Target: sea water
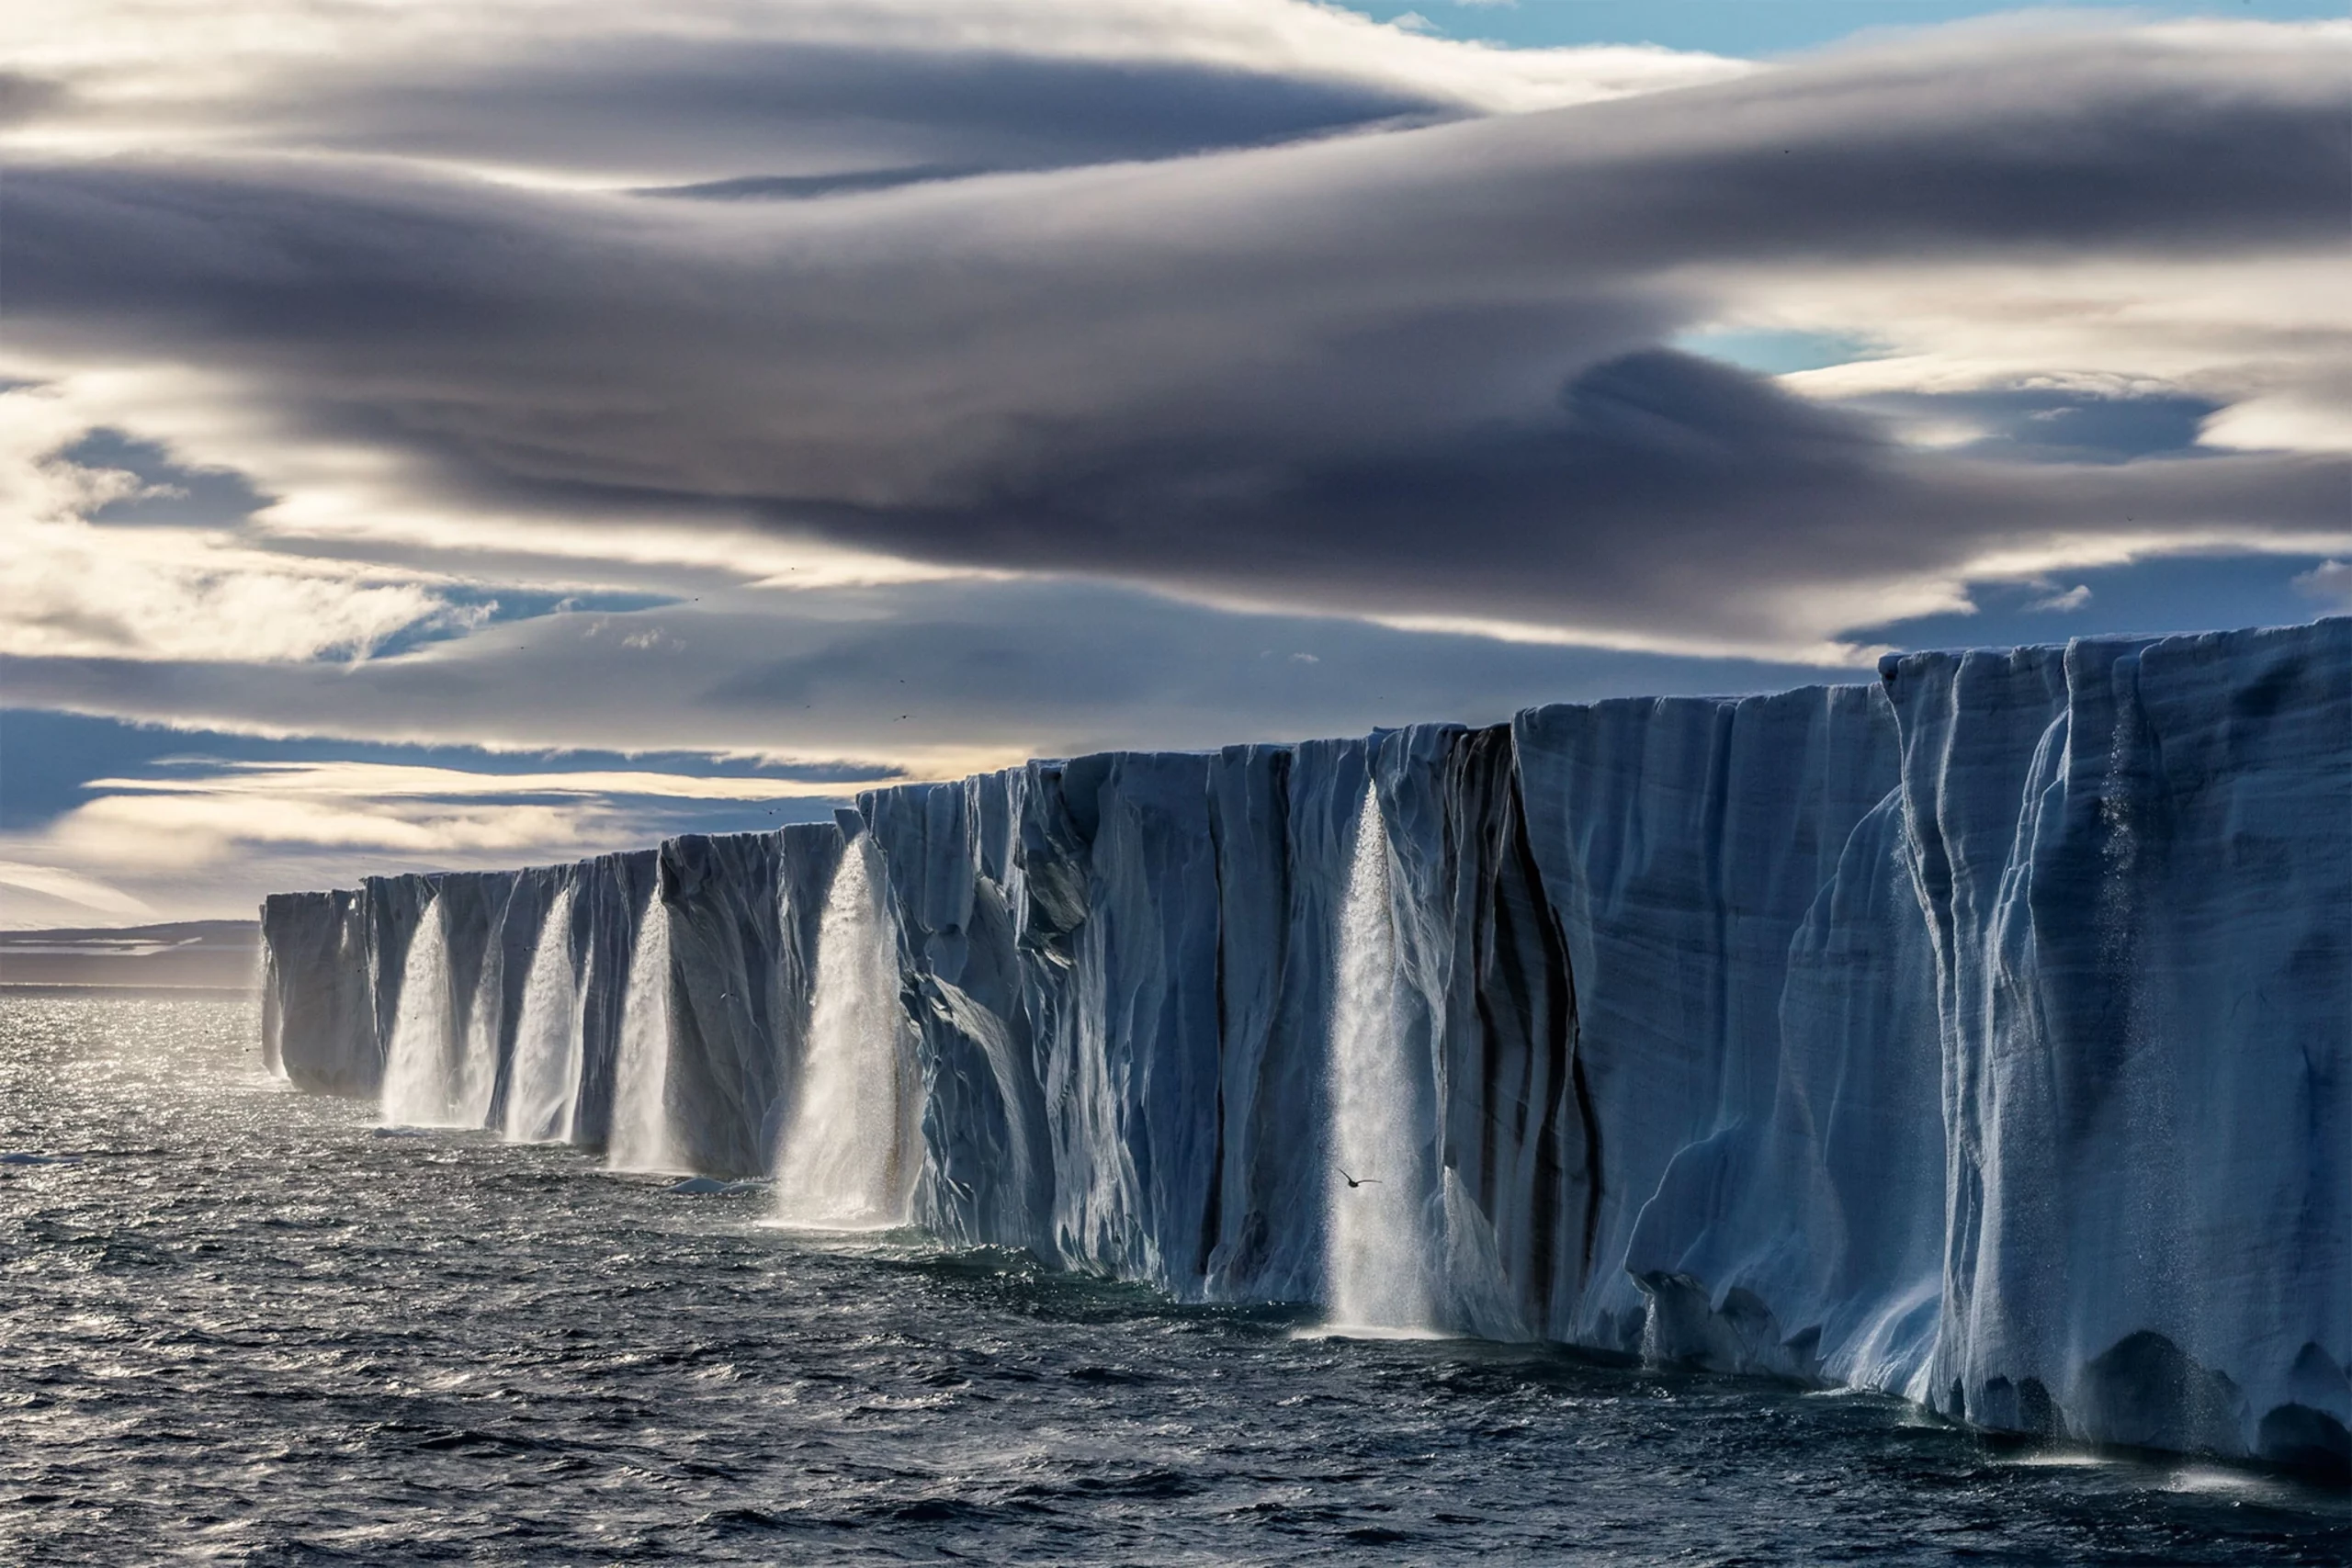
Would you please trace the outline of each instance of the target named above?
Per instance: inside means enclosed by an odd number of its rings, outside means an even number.
[[[0,1008],[0,1562],[1298,1562],[2340,1563],[2352,1556],[2352,1502],[2254,1471],[1987,1442],[1885,1399],[1619,1365],[1556,1350],[1447,1340],[1299,1337],[1313,1314],[1281,1306],[1190,1307],[999,1252],[946,1251],[907,1231],[828,1240],[773,1227],[766,1196],[673,1193],[662,1178],[609,1174],[595,1150],[503,1143],[493,1133],[379,1128],[374,1105],[292,1093],[260,1070],[254,1010],[243,1002],[6,994]]]

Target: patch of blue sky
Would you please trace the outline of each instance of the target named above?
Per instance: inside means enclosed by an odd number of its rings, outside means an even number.
[[[234,527],[272,500],[239,471],[228,468],[190,467],[176,462],[163,446],[104,427],[89,431],[56,455],[85,468],[130,473],[140,480],[140,491],[102,504],[90,513],[90,520],[102,525],[184,526],[212,528]]]
[[[2041,581],[1987,582],[1971,585],[1977,614],[1939,615],[1854,629],[1854,640],[1911,650],[2058,643],[2082,636],[2171,635],[2220,628],[2300,624],[2345,608],[2314,594],[2309,577],[2324,558],[2272,555],[2195,555],[2158,558],[2121,566],[2068,571]]]
[[[2214,450],[2199,445],[2204,423],[2222,405],[2181,393],[2115,397],[2037,388],[2018,388],[1950,394],[1898,393],[1857,399],[1849,405],[1891,419],[1898,429],[1908,423],[1976,432],[1974,437],[1952,450],[2006,460],[2119,463],[2141,457],[2213,456]]]
[[[1339,0],[1343,7],[1387,22],[1399,21],[1450,38],[1521,48],[1643,44],[1755,59],[1830,44],[1863,30],[1925,27],[1993,15],[2075,12],[2151,17],[2205,16],[2275,21],[2339,20],[2346,13],[2341,0],[2075,0],[2069,5],[1988,5],[1980,0]]]
[[[1669,345],[1683,352],[1718,360],[1758,374],[1781,375],[1883,357],[1884,346],[1866,338],[1818,332],[1756,330],[1700,330],[1682,333],[1669,340]]]
[[[2151,455],[2198,456],[2209,451],[2198,445],[2204,423],[2222,407],[2211,400],[2178,394],[2113,396],[2094,391],[2014,386],[1959,393],[1882,393],[1852,400],[1849,406],[1886,417],[1895,423],[1970,429],[1980,433],[1962,448],[1976,455],[2027,461],[2124,461]],[[1884,357],[1886,346],[1865,337],[1817,332],[1727,329],[1689,331],[1669,340],[1670,346],[1761,375],[1779,376]]]

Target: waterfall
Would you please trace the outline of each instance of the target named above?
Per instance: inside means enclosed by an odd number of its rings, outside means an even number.
[[[656,893],[650,900],[634,943],[625,995],[612,1106],[607,1166],[613,1170],[658,1171],[676,1169],[668,1104],[671,966],[668,910]]]
[[[450,1093],[449,1119],[452,1125],[472,1128],[487,1127],[496,1092],[498,1070],[498,1035],[503,1006],[503,975],[501,963],[494,949],[486,955],[472,997]]]
[[[876,897],[865,840],[849,844],[834,874],[820,930],[808,1050],[796,1102],[780,1147],[777,1220],[786,1224],[818,1229],[886,1228],[906,1223],[911,1187],[911,1062],[900,1008],[896,948]]]
[[[392,1037],[388,1052],[380,1099],[383,1120],[389,1125],[473,1128],[485,1125],[496,1089],[499,975],[495,962],[486,962],[459,1031],[449,959],[447,913],[437,894],[422,913],[406,956]]]
[[[448,1061],[452,1020],[446,918],[437,894],[421,913],[405,958],[393,1029],[387,1055],[380,1096],[381,1117],[386,1125],[435,1126],[453,1124]]]
[[[1433,1327],[1424,1216],[1425,1162],[1416,1129],[1411,1073],[1393,1010],[1396,967],[1385,832],[1375,789],[1366,787],[1340,923],[1328,1063],[1329,1161],[1326,1181],[1326,1306],[1329,1323],[1339,1327],[1412,1331]]]
[[[576,887],[568,884],[555,897],[542,921],[522,1000],[503,1130],[506,1140],[517,1142],[569,1142],[573,1135],[582,1063],[582,1009],[584,989],[575,973],[571,952],[571,926]]]

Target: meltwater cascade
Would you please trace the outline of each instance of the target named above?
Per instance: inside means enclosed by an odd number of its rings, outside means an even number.
[[[459,1124],[459,1106],[469,1098],[464,1037],[455,1030],[446,920],[438,899],[426,905],[405,959],[395,1019],[384,1060],[381,1105],[387,1125],[430,1126]]]
[[[910,1034],[898,997],[897,960],[869,868],[870,846],[860,840],[847,846],[835,874],[820,921],[806,1062],[778,1159],[776,1219],[786,1224],[811,1229],[873,1229],[904,1224],[910,1193],[913,1093]]]
[[[665,909],[658,903],[648,908],[632,947],[615,1064],[607,1165],[614,1170],[656,1172],[676,1169],[669,1098],[671,1064],[670,1010],[672,977],[670,923]]]
[[[1435,1328],[1430,1281],[1425,1143],[1406,1044],[1394,1015],[1396,967],[1386,835],[1376,792],[1367,786],[1357,822],[1338,937],[1329,1073],[1329,1162],[1325,1189],[1328,1233],[1326,1303],[1335,1328],[1413,1331]]]
[[[503,1131],[507,1140],[519,1142],[570,1142],[573,1136],[583,1059],[582,1018],[585,988],[575,971],[572,952],[572,919],[576,888],[562,887],[545,914],[534,948],[516,1026],[513,1067],[506,1093]]]

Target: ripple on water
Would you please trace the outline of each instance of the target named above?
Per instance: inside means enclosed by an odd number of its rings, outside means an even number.
[[[2244,1470],[1986,1445],[1888,1400],[1671,1375],[1554,1349],[1321,1331],[1290,1307],[1176,1307],[1135,1286],[1055,1275],[1001,1249],[944,1253],[909,1231],[811,1234],[768,1225],[759,1202],[604,1173],[582,1152],[448,1131],[390,1136],[365,1105],[295,1094],[252,1069],[250,1008],[151,998],[0,998],[0,1122],[8,1149],[79,1163],[0,1166],[0,1554],[38,1562],[881,1562],[956,1554],[999,1562],[1537,1561],[1550,1562],[2342,1562],[2352,1557],[2347,1502]]]

